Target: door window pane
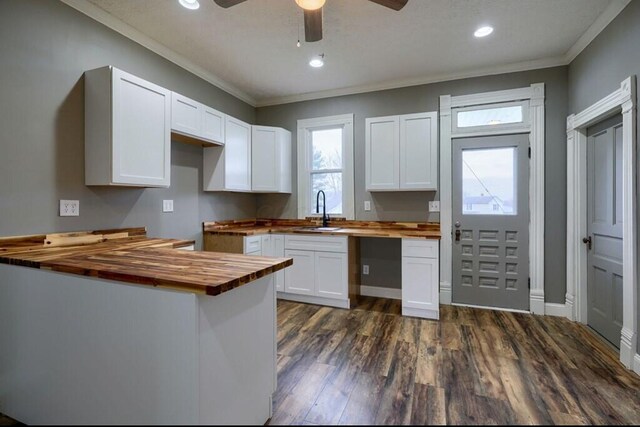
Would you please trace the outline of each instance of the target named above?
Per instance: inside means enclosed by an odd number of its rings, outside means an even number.
[[[491,126],[523,122],[523,113],[521,104],[515,106],[499,107],[462,111],[457,112],[457,128],[463,128],[479,126]]]
[[[342,128],[336,129],[332,129],[316,130],[312,131],[312,170],[335,169],[342,169]]]
[[[515,147],[507,148],[475,149],[466,149],[462,151],[462,199],[462,213],[466,215],[517,215],[516,172],[516,159],[517,151]]]
[[[341,171],[336,173],[312,173],[312,192],[311,196],[312,200],[312,207],[313,213],[315,213],[316,203],[316,197],[319,190],[323,190],[326,196],[326,212],[332,214],[340,214],[343,212],[342,199],[342,175]],[[320,195],[319,204],[320,213],[322,213],[322,196]]]

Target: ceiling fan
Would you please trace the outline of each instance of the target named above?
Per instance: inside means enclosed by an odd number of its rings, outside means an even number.
[[[294,0],[304,10],[305,42],[314,42],[322,39],[322,10],[325,0]],[[368,0],[396,11],[401,10],[409,0]],[[247,0],[213,0],[219,7],[228,8],[243,2]]]

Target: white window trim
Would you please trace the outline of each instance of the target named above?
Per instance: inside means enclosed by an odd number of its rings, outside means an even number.
[[[529,101],[528,129],[531,151],[529,186],[530,209],[529,240],[529,251],[530,255],[529,272],[531,282],[530,295],[530,311],[535,314],[545,314],[544,289],[544,175],[545,103],[544,83],[536,83],[524,88],[459,96],[444,95],[440,97],[440,200],[441,208],[440,299],[441,304],[451,304],[452,292],[452,165],[452,138],[459,138],[464,136],[493,135],[523,132],[512,130],[500,131],[490,130],[469,134],[453,134],[452,109],[463,107],[518,101]]]
[[[312,213],[313,206],[309,206],[310,202],[308,197],[310,185],[309,178],[310,172],[309,153],[311,141],[310,136],[312,130],[330,127],[343,126],[343,206],[344,211],[341,216],[351,220],[355,219],[354,186],[354,165],[353,130],[354,114],[341,115],[297,120],[297,150],[298,188],[298,219],[316,215]]]
[[[579,113],[570,115],[567,119],[567,285],[565,304],[565,313],[568,318],[583,323],[587,323],[587,249],[581,238],[586,237],[587,225],[587,156],[586,152],[588,127],[608,117],[621,112],[623,119],[623,152],[622,156],[623,204],[623,323],[620,339],[620,361],[628,368],[633,368],[638,336],[637,326],[638,316],[637,304],[638,284],[637,243],[636,138],[636,76],[631,76],[620,83],[620,88]]]

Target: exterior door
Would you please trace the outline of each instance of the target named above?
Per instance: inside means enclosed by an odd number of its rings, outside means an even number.
[[[529,134],[509,135],[453,139],[453,268],[452,301],[456,303],[510,309],[529,310],[529,238],[528,234],[529,216],[529,160],[528,156]]]
[[[587,229],[588,235],[584,240],[588,247],[587,266],[588,325],[617,347],[619,346],[622,323],[622,274],[623,270],[622,255],[623,238],[622,227],[622,116],[616,116],[589,129],[587,133]]]

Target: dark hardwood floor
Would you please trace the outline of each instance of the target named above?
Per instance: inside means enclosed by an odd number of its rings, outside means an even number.
[[[356,309],[346,310],[282,301],[278,301],[278,388],[274,398],[272,424],[640,424],[640,378],[620,364],[616,353],[584,326],[562,318],[441,305],[441,321],[432,321],[400,316],[400,302],[364,297]]]
[[[441,321],[432,321],[400,316],[400,302],[396,301],[364,297],[356,309],[346,310],[282,301],[278,301],[278,388],[274,398],[274,411],[271,424],[640,424],[640,378],[620,364],[616,353],[584,326],[561,318],[441,305]],[[0,415],[0,425],[12,425],[14,421]]]

